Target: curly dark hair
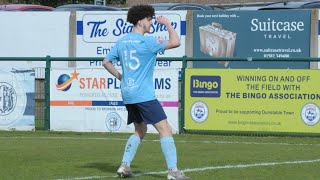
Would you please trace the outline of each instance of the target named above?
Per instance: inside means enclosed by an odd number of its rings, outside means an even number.
[[[153,7],[149,5],[134,5],[136,6],[132,6],[128,11],[127,17],[127,21],[133,24],[134,25],[136,25],[138,21],[143,19],[147,17],[153,17],[155,15],[155,11]]]

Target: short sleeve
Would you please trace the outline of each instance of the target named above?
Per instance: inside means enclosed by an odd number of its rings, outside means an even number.
[[[166,40],[154,38],[155,37],[146,37],[146,42],[151,51],[155,53],[161,52],[165,51],[165,48]]]
[[[106,60],[107,59],[113,62],[114,63],[119,60],[118,50],[117,46],[117,42],[115,45],[109,52],[106,56]]]

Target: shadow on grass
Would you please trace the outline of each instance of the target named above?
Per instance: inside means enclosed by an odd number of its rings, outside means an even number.
[[[97,169],[103,172],[106,172],[117,175],[116,174],[116,172],[119,167],[120,166],[115,166],[114,164],[104,163],[89,163],[80,167],[82,168],[90,168]],[[139,171],[135,171],[135,169],[139,169],[140,168],[133,165],[132,168],[134,174],[141,174],[135,178],[144,177],[152,177],[158,179],[162,179],[167,176],[165,175],[167,174],[150,174],[140,175],[148,172]]]
[[[166,175],[161,175],[155,174],[149,175],[151,174],[147,175],[142,175],[145,177],[150,177],[151,178],[152,176],[152,179],[165,179],[166,177]],[[142,176],[141,175],[141,177],[142,177]]]
[[[97,169],[103,172],[115,173],[118,167],[118,166],[113,165],[115,164],[103,163],[89,163],[83,166],[80,167],[85,168],[90,168]]]
[[[138,179],[144,177],[144,179],[148,177],[148,179],[166,179],[166,174],[143,174],[148,172],[138,171],[134,171],[133,169],[133,173],[138,176],[133,179]]]

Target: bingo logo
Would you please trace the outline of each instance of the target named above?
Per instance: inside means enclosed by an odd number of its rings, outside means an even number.
[[[190,95],[192,97],[220,97],[221,93],[221,77],[219,76],[191,76],[190,85],[190,90],[191,88]]]
[[[320,118],[320,112],[319,108],[316,104],[312,103],[308,103],[304,105],[301,111],[301,117],[304,123],[309,126],[313,126],[317,124]]]
[[[62,91],[67,91],[71,88],[72,82],[75,79],[79,80],[78,79],[79,72],[78,74],[76,71],[75,69],[73,73],[71,73],[72,76],[70,77],[69,75],[65,74],[60,75],[57,81],[56,88],[57,90]]]

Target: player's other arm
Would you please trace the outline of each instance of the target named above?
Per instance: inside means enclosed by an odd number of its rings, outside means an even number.
[[[114,66],[112,62],[106,58],[104,58],[102,62],[102,64],[108,72],[117,78],[117,79],[121,81],[122,77],[121,73],[119,73],[119,72]]]
[[[168,31],[169,35],[169,40],[166,41],[165,49],[171,49],[177,47],[179,47],[181,43],[180,40],[180,39],[177,33],[171,24],[168,19],[163,16],[158,16],[157,19],[157,21],[161,24],[165,25]]]

